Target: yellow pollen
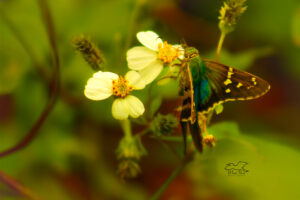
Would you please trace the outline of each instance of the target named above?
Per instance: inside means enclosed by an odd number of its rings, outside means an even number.
[[[165,41],[163,44],[163,46],[160,42],[158,45],[158,59],[162,61],[164,63],[170,63],[178,58],[180,54],[180,52],[179,48],[173,47],[173,46],[169,44]]]
[[[123,98],[127,96],[133,88],[134,87],[130,86],[128,80],[127,80],[121,76],[118,76],[120,77],[116,80],[114,80],[112,81],[113,87],[112,86],[113,94],[113,95]]]

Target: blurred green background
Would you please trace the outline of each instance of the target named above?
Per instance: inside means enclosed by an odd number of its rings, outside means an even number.
[[[116,173],[118,163],[115,152],[123,133],[110,113],[112,99],[99,102],[87,100],[83,93],[86,82],[94,72],[75,50],[71,42],[73,38],[82,34],[88,35],[101,49],[106,59],[105,70],[121,73],[128,71],[125,60],[126,42],[132,46],[138,45],[134,33],[144,30],[154,30],[164,39],[173,44],[184,38],[187,43],[198,48],[202,57],[214,59],[219,34],[218,25],[218,11],[222,4],[221,0],[159,0],[146,1],[137,9],[135,0],[52,0],[48,2],[56,30],[56,36],[61,64],[61,80],[62,90],[56,106],[40,130],[38,135],[30,145],[21,151],[0,159],[0,171],[4,172],[27,187],[41,199],[58,200],[79,199],[107,199],[142,200],[150,197],[180,162],[176,156],[157,141],[148,136],[143,137],[143,143],[149,154],[140,161],[142,172],[136,179],[122,180]],[[225,40],[220,60],[225,64],[251,72],[264,78],[271,84],[271,91],[258,100],[225,104],[223,113],[214,117],[208,131],[218,139],[215,149],[206,149],[203,154],[198,154],[194,162],[190,163],[165,192],[160,199],[177,200],[197,200],[300,199],[299,182],[300,156],[299,152],[300,134],[300,2],[296,0],[247,1],[248,8],[239,21],[234,32],[229,34]],[[51,72],[51,53],[45,29],[37,1],[31,0],[0,0],[0,151],[6,150],[21,140],[40,115],[49,98],[49,90],[43,78],[39,75],[29,54],[31,54],[47,73]],[[180,104],[176,82],[171,82],[163,86],[153,85],[153,98],[164,97],[160,112],[165,114],[171,112]],[[248,162],[246,176],[229,176],[224,168],[227,163]],[[0,180],[0,199],[23,199],[22,195],[6,185],[4,180]],[[145,103],[149,85],[144,91],[136,93]],[[172,142],[171,146],[180,152],[182,148],[182,142]],[[19,34],[31,49],[25,49],[18,39]],[[133,128],[135,132],[141,130],[141,126],[134,124]],[[132,22],[132,15],[137,15],[133,27]],[[177,129],[173,135],[180,134]]]

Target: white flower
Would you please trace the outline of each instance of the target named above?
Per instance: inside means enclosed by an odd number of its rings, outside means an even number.
[[[164,65],[168,65],[174,61],[179,58],[182,59],[184,54],[183,48],[179,45],[171,45],[166,42],[162,41],[157,34],[151,31],[147,31],[145,32],[141,32],[137,33],[137,38],[141,44],[145,46],[139,46],[131,48],[127,53],[127,59],[129,68],[134,70],[138,70],[145,82],[147,84],[153,81],[161,72]]]
[[[145,83],[139,74],[135,71],[130,71],[123,77],[111,72],[104,72],[100,71],[93,74],[93,77],[89,79],[85,87],[84,93],[86,97],[92,100],[103,100],[113,95],[117,98],[113,101],[112,110],[112,114],[114,118],[121,120],[127,119],[129,115],[130,117],[136,118],[140,116],[144,113],[145,109],[143,103],[136,97],[129,94],[133,90],[139,90],[145,88]]]

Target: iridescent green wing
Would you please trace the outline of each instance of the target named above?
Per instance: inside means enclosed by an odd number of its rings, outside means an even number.
[[[196,110],[201,113],[205,114],[211,111],[217,105],[228,101],[247,100],[255,99],[263,95],[269,91],[270,85],[266,81],[259,77],[244,71],[239,70],[234,68],[214,61],[208,60],[203,60],[205,67],[205,75],[210,88],[209,96],[203,101],[199,101],[198,105],[196,105]]]

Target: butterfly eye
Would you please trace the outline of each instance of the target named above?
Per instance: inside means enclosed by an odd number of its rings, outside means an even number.
[[[198,53],[192,53],[188,55],[188,58],[193,58],[198,56]]]

